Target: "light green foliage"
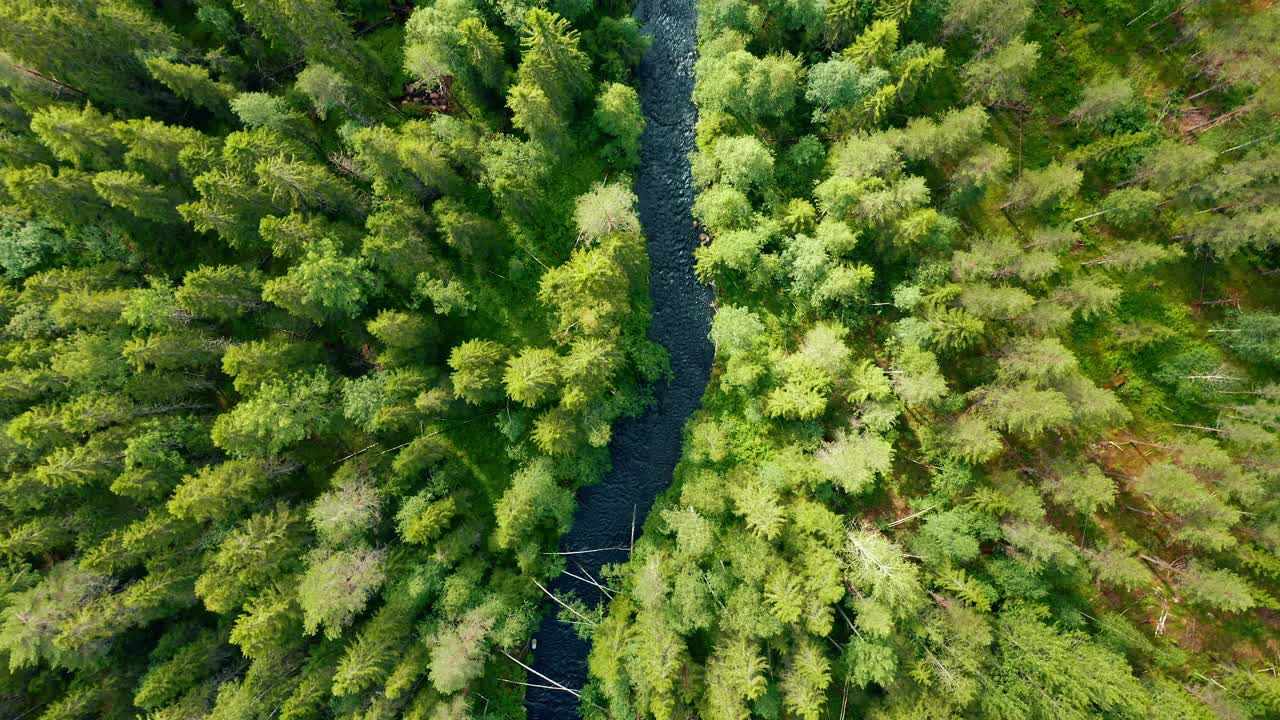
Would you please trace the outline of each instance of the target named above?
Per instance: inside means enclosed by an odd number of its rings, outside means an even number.
[[[1137,173],[1137,178],[1153,191],[1162,192],[1183,188],[1204,178],[1212,170],[1217,156],[1212,149],[1200,144],[1184,144],[1176,142],[1166,142],[1154,146],[1146,153]]]
[[[202,521],[209,519],[224,518],[241,509],[265,491],[271,479],[288,471],[288,467],[269,460],[239,459],[201,467],[199,471],[182,479],[167,505],[170,512],[177,517]]]
[[[517,83],[539,88],[545,95],[557,113],[566,114],[574,103],[588,89],[589,77],[587,72],[588,60],[579,47],[579,35],[564,18],[540,8],[532,8],[524,18],[521,39],[522,57],[517,72]]]
[[[1026,209],[1042,208],[1060,203],[1078,192],[1083,176],[1079,170],[1071,166],[1055,163],[1041,169],[1026,172],[1012,185],[1004,205],[1009,208]]]
[[[990,320],[1011,320],[1017,318],[1030,310],[1035,303],[1035,299],[1028,293],[1020,288],[1007,286],[994,286],[982,284],[967,285],[960,294],[959,301],[963,308],[980,318]]]
[[[212,436],[214,443],[232,453],[242,455],[274,455],[290,445],[327,429],[334,412],[331,381],[322,371],[307,374],[297,373],[283,379],[264,382],[253,395],[229,413],[219,416],[213,425]]]
[[[782,685],[785,704],[789,710],[805,720],[816,720],[821,717],[821,710],[825,703],[824,692],[831,679],[829,663],[815,641],[806,638],[799,646],[792,650],[787,663],[787,669],[782,679]]]
[[[205,571],[196,579],[195,592],[210,611],[224,613],[242,604],[278,577],[298,567],[304,539],[302,515],[286,505],[281,504],[272,510],[255,514],[227,535],[218,547]]]
[[[309,253],[285,275],[272,279],[263,285],[261,297],[284,308],[294,314],[319,323],[331,318],[355,317],[361,310],[372,282],[361,260],[342,257],[334,246],[327,245]]]
[[[963,68],[963,78],[970,95],[986,104],[995,106],[1022,103],[1026,97],[1025,84],[1038,62],[1040,50],[1038,43],[1014,39],[985,58],[973,61]]]
[[[406,26],[406,41],[404,59],[405,70],[411,75],[434,86],[439,85],[445,75],[462,75],[468,66],[462,42],[462,37],[471,36],[474,51],[475,28],[468,30],[461,24],[467,21],[479,19],[473,4],[464,0],[447,0],[415,9]]]
[[[122,0],[0,7],[0,69],[5,121],[0,137],[1,409],[0,546],[0,646],[15,668],[0,680],[1,705],[49,717],[164,718],[464,717],[468,712],[517,713],[522,690],[493,654],[525,647],[540,613],[536,578],[573,516],[575,488],[598,479],[615,419],[640,411],[665,356],[647,337],[646,247],[629,188],[644,122],[631,73],[648,43],[627,8],[565,2],[550,9],[444,0],[417,9],[411,19],[327,0],[201,2],[178,14]],[[503,414],[469,405],[501,401],[504,389],[515,399]],[[387,66],[403,59],[412,83]],[[698,601],[686,578],[680,597]]]
[[[408,542],[423,544],[428,543],[442,532],[458,511],[457,504],[452,496],[433,501],[427,495],[418,494],[405,502],[396,516],[397,524],[401,536]]]
[[[779,382],[766,396],[766,411],[769,416],[799,419],[813,419],[822,414],[826,407],[833,380],[830,374],[805,356],[797,354],[785,357],[779,364],[778,370]]]
[[[577,338],[571,344],[569,354],[559,361],[559,372],[565,382],[559,403],[566,409],[574,409],[589,405],[594,400],[608,393],[615,385],[613,381],[622,361],[617,347],[609,339],[595,338]]]
[[[1076,550],[1070,537],[1058,531],[1038,523],[1018,520],[1009,522],[1002,526],[1003,535],[1010,545],[1024,555],[1024,562],[1031,568],[1038,569],[1047,567],[1064,568],[1071,568],[1078,563]]]
[[[502,203],[513,212],[528,217],[543,198],[545,180],[551,163],[548,151],[541,145],[503,136],[485,146],[481,160],[483,167],[482,180]]]
[[[1108,508],[1115,503],[1116,488],[1114,482],[1105,476],[1102,470],[1097,465],[1089,464],[1082,469],[1065,473],[1053,479],[1049,486],[1051,497],[1059,504],[1072,507],[1081,513],[1090,514],[1100,509]]]
[[[195,105],[220,113],[225,111],[230,100],[235,94],[235,88],[227,83],[213,80],[207,68],[197,65],[174,62],[164,57],[156,56],[145,59],[145,64],[152,77],[172,91],[177,96]]]
[[[796,58],[782,55],[759,58],[744,49],[742,39],[729,33],[717,40],[719,46],[708,50],[700,56],[697,67],[694,100],[704,112],[727,112],[746,122],[783,115],[791,110],[801,89],[801,65]]]
[[[451,376],[455,396],[465,400],[472,404],[480,404],[493,396],[502,377],[502,365],[507,356],[507,350],[496,342],[477,340],[470,340],[452,349],[449,358],[449,365],[453,372]]]
[[[530,532],[548,524],[560,534],[568,530],[575,504],[573,494],[568,490],[560,486],[553,473],[551,462],[544,458],[534,461],[519,470],[512,479],[512,484],[496,505],[497,528],[496,538],[503,547],[512,548],[530,541]]]
[[[782,259],[792,278],[791,293],[797,297],[797,301],[805,306],[826,307],[852,304],[858,300],[874,279],[874,272],[869,265],[835,262],[831,256],[844,249],[843,238],[828,236],[823,238],[821,232],[818,237],[799,235],[787,241]]]
[[[1110,586],[1132,591],[1144,586],[1152,581],[1152,573],[1142,561],[1119,547],[1109,547],[1094,553],[1090,558],[1095,574],[1100,581]]]
[[[918,569],[908,561],[900,548],[881,534],[864,528],[856,528],[849,531],[845,539],[844,552],[845,578],[860,594],[854,604],[858,611],[857,624],[860,629],[874,636],[887,636],[892,630],[893,623],[911,615],[922,605],[925,596],[918,579]]]
[[[1147,243],[1127,241],[1120,241],[1109,247],[1103,257],[1084,263],[1088,265],[1101,265],[1115,268],[1124,271],[1135,271],[1182,256],[1182,251],[1176,246],[1168,247]]]
[[[499,38],[477,17],[467,17],[456,25],[457,41],[466,67],[473,71],[481,84],[489,88],[496,88],[500,86],[505,69],[503,56],[505,51]]]
[[[115,155],[122,150],[119,141],[112,131],[110,118],[97,110],[90,104],[85,104],[83,108],[77,109],[64,106],[51,106],[36,113],[31,120],[31,130],[57,159],[80,168],[98,169],[110,166]]]
[[[289,159],[280,154],[259,162],[254,168],[260,186],[276,203],[286,203],[293,209],[321,210],[335,214],[346,212],[357,214],[357,202],[350,188],[320,165]]]
[[[1033,610],[1011,610],[1000,615],[995,636],[1001,659],[997,667],[998,679],[992,691],[979,696],[979,706],[998,713],[1002,707],[1019,706],[1030,708],[1030,712],[1056,714],[1061,717],[1088,717],[1097,709],[1128,717],[1142,717],[1147,713],[1148,697],[1123,659],[1093,643],[1078,633],[1058,630],[1037,620]]]
[[[253,128],[265,128],[280,131],[285,131],[296,123],[296,117],[282,97],[260,92],[244,92],[236,95],[230,102],[231,109],[244,125]]]
[[[1231,648],[1255,647],[1247,609],[1274,602],[1274,524],[1262,477],[1276,468],[1269,304],[1261,282],[1275,226],[1274,100],[1261,69],[1275,62],[1276,14],[1214,3],[1161,12],[1110,5],[953,0],[946,3],[831,0],[816,14],[811,3],[703,0],[699,5],[695,154],[696,272],[716,293],[713,379],[689,428],[675,485],[619,577],[625,585],[596,634],[590,669],[602,716],[743,718],[1092,717],[1200,717],[1261,693],[1252,682],[1214,688],[1186,670],[1201,665],[1223,683],[1232,673],[1215,652],[1167,645],[1186,626]],[[1171,423],[1202,439],[1152,436]],[[1171,38],[1157,54],[1140,47],[1161,32]],[[1120,619],[1145,605],[1154,612],[1141,624]]]
[[[228,347],[222,358],[222,368],[225,373],[234,378],[234,387],[238,392],[247,393],[268,382],[285,379],[295,371],[313,363],[318,356],[316,346],[306,343],[296,343],[281,337],[276,337]]]
[[[575,446],[580,425],[576,416],[568,408],[560,407],[547,410],[540,414],[534,422],[532,438],[537,448],[550,455],[567,455]]]
[[[762,481],[749,486],[741,486],[733,489],[732,496],[735,513],[741,517],[750,531],[758,536],[771,540],[778,536],[786,522],[785,511],[777,490]]]
[[[112,206],[126,210],[141,218],[167,223],[179,221],[180,217],[174,209],[178,197],[173,193],[160,186],[149,183],[140,173],[126,171],[107,171],[96,174],[93,179],[94,188],[102,198]]]
[[[109,588],[109,578],[97,573],[82,569],[69,561],[54,566],[52,571],[35,586],[9,596],[7,605],[3,612],[4,623],[0,628],[0,645],[9,655],[9,669],[13,671],[32,665],[42,660],[58,663],[64,650],[55,643],[63,623]]]
[[[561,359],[554,350],[543,348],[526,348],[509,360],[503,378],[508,397],[527,406],[536,406],[549,398],[560,384],[561,374],[560,370]]]
[[[479,676],[483,669],[485,644],[494,622],[492,609],[482,606],[470,610],[450,626],[441,628],[432,639],[430,658],[430,680],[435,689],[447,695],[465,687],[467,683]],[[465,712],[465,705],[459,709]]]
[[[760,256],[760,252],[774,234],[774,228],[765,226],[755,228],[728,231],[717,234],[708,245],[695,249],[696,271],[703,280],[712,278],[723,269],[733,270],[743,272],[751,270]]]
[[[368,331],[384,345],[384,351],[380,357],[383,364],[394,365],[411,363],[415,357],[415,353],[420,352],[433,335],[433,324],[420,315],[391,310],[384,310],[366,324]]]
[[[842,433],[835,441],[824,446],[816,455],[817,463],[826,479],[853,495],[868,491],[876,479],[887,475],[892,466],[893,456],[893,446],[882,438],[868,433],[856,434]]]
[[[1211,549],[1223,549],[1237,543],[1229,529],[1240,519],[1240,512],[1203,485],[1196,476],[1184,469],[1170,463],[1156,463],[1147,468],[1134,484],[1135,489],[1147,495],[1156,507],[1180,520],[1174,531],[1175,537],[1190,544]]]
[[[341,636],[344,629],[365,606],[371,596],[382,584],[385,578],[385,560],[383,552],[359,547],[349,550],[318,550],[309,560],[308,567],[297,587],[298,603],[302,609],[305,632],[312,634],[323,628],[325,636],[331,639]]]
[[[724,184],[716,184],[699,194],[694,206],[694,214],[711,229],[726,230],[740,229],[749,222],[751,215],[751,206],[745,194],[740,190]]]
[[[328,242],[341,241],[342,237],[339,229],[329,224],[321,216],[308,216],[297,213],[291,213],[284,216],[269,216],[262,218],[258,228],[263,240],[269,243],[274,256],[288,258],[297,258],[321,247]]]
[[[749,703],[764,694],[766,687],[765,670],[767,666],[757,646],[747,639],[728,640],[718,648],[707,663],[707,677],[709,716],[718,720],[738,720],[748,713]]]
[[[759,318],[748,309],[732,306],[726,306],[719,309],[713,319],[710,337],[718,351],[727,356],[749,351],[760,342],[765,328]]]
[[[1126,188],[1110,193],[1104,198],[1101,209],[1105,214],[1106,222],[1123,227],[1134,227],[1152,219],[1163,198],[1159,193],[1139,188]]]
[[[466,287],[456,279],[441,280],[440,278],[428,278],[425,274],[419,276],[417,291],[431,301],[433,309],[440,315],[464,315],[475,309],[475,304]]]
[[[136,337],[125,344],[121,351],[122,356],[140,372],[150,369],[165,370],[176,370],[189,369],[218,364],[222,349],[218,341],[203,332],[191,330],[179,330],[173,332],[153,333],[144,337]]]
[[[940,373],[936,356],[931,352],[915,347],[905,347],[895,354],[894,388],[899,397],[907,404],[926,404],[934,401],[945,395],[947,391],[946,380]]]
[[[548,147],[557,147],[564,140],[564,128],[551,101],[540,87],[522,84],[518,84],[511,87],[508,94],[507,105],[512,112],[512,120],[514,125],[521,130],[533,141]]]
[[[295,87],[310,99],[317,115],[323,120],[333,109],[341,109],[357,117],[360,115],[354,109],[356,101],[354,94],[356,90],[342,74],[323,64],[309,64],[298,76]]]
[[[1019,242],[1010,237],[984,237],[975,240],[969,250],[955,252],[951,257],[951,274],[957,281],[966,282],[981,278],[1004,278],[1013,275],[1028,282],[1037,281],[1056,271],[1059,266],[1055,253],[1037,248],[1026,252]]]
[[[885,64],[898,45],[900,34],[899,24],[893,19],[882,19],[874,22],[859,34],[852,44],[843,50],[842,55],[862,66],[867,67]]]
[[[639,220],[635,210],[636,197],[630,190],[620,183],[598,184],[589,192],[579,196],[575,202],[574,220],[578,229],[579,239],[586,242],[594,241],[613,233],[633,234],[639,232],[640,228]]]
[[[1242,312],[1233,316],[1223,325],[1216,329],[1225,344],[1244,359],[1264,365],[1280,366],[1280,314],[1265,312]]]
[[[981,397],[981,410],[993,423],[1011,433],[1022,434],[1034,440],[1050,429],[1062,427],[1073,418],[1071,403],[1066,395],[1055,389],[1038,389],[1034,383],[1025,382],[1014,385],[992,388]]]
[[[880,68],[867,68],[856,59],[837,58],[815,65],[808,72],[804,99],[814,107],[814,121],[820,122],[833,112],[859,105],[889,79],[888,72]],[[844,55],[849,56],[853,54],[852,46]]]
[[[95,225],[102,220],[103,202],[93,187],[91,175],[63,165],[56,174],[46,164],[20,169],[9,169],[3,176],[6,187],[18,206],[55,226],[67,229],[81,225]]]
[[[114,122],[111,129],[127,148],[123,159],[128,167],[143,172],[153,172],[179,176],[186,175],[186,168],[183,162],[184,150],[189,158],[199,155],[197,150],[202,147],[209,151],[215,149],[208,137],[189,127],[170,125],[151,119],[132,119]]]
[[[980,45],[987,49],[1010,42],[1024,30],[1032,14],[1032,3],[1027,0],[956,0],[949,5],[945,18],[945,29],[948,34],[971,33]]]
[[[605,158],[622,167],[630,167],[639,160],[639,140],[645,126],[645,122],[636,91],[629,86],[619,83],[611,83],[599,94],[593,117],[598,128],[611,139],[601,151]]]
[[[719,179],[730,186],[746,191],[764,186],[771,181],[774,165],[774,159],[767,147],[756,138],[748,136],[734,136],[721,138],[717,140],[708,159],[710,168],[706,171],[709,175],[700,179],[705,185]]]
[[[662,517],[669,531],[676,539],[680,554],[688,559],[696,559],[703,556],[712,549],[714,542],[714,525],[692,508],[663,510]]]
[[[373,528],[380,516],[381,502],[378,490],[370,484],[370,479],[357,468],[347,465],[342,468],[334,479],[336,487],[318,497],[309,510],[308,517],[319,538],[328,544],[335,546],[348,545]]]
[[[567,261],[543,274],[539,282],[538,296],[543,304],[554,311],[556,333],[562,338],[572,335],[595,336],[608,335],[616,320],[627,310],[638,241],[634,236],[615,235],[588,248],[575,248]]]
[[[896,150],[890,143],[884,142],[886,138],[858,133],[850,136],[831,148],[831,168],[835,177],[845,177],[859,180],[872,176],[891,176],[901,169],[902,161]]]
[[[929,118],[914,118],[899,133],[890,135],[905,157],[915,160],[929,160],[935,162],[949,161],[959,159],[972,150],[987,128],[989,120],[988,112],[979,105],[969,105],[962,109],[948,111],[936,121]]]
[[[1078,123],[1100,124],[1132,101],[1134,96],[1132,84],[1125,78],[1115,78],[1085,87],[1080,101],[1070,113],[1070,118]]]
[[[961,187],[968,186],[982,189],[1005,176],[1011,167],[1011,160],[1009,151],[1003,147],[992,143],[982,143],[974,148],[972,152],[960,160],[952,173],[953,180]]]

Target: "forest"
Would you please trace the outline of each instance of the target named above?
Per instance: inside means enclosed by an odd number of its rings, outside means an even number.
[[[555,542],[572,520],[576,490],[605,469],[612,423],[646,406],[650,384],[666,371],[666,353],[648,340],[647,258],[627,180],[644,122],[630,75],[647,42],[623,3],[333,2],[329,0],[253,0],[144,3],[131,0],[0,1],[0,270],[0,415],[0,464],[0,718],[444,718],[521,716],[524,672],[517,662],[542,611],[536,579],[551,574]]]
[[[590,629],[592,682],[581,703],[586,717],[841,720],[1155,718],[1208,720],[1280,717],[1280,110],[1280,8],[1272,2],[1107,0],[698,0],[696,215],[704,235],[695,270],[716,292],[714,378],[686,432],[683,458],[628,561],[607,574],[614,599]]]
[[[578,492],[608,476],[615,428],[651,410],[679,349],[651,341],[650,255],[632,187],[647,123],[636,71],[652,40],[631,2],[574,0],[0,0],[0,720],[486,720],[527,718],[527,687],[570,692],[588,720],[1060,720],[1266,720],[1280,715],[1280,4],[1262,0],[662,0],[696,5],[695,134],[691,272],[714,291],[714,368],[670,482],[619,562],[591,581],[603,603],[547,589],[571,569],[559,540],[579,523]],[[534,670],[533,631],[543,622],[568,622],[590,645],[587,684],[569,689]]]

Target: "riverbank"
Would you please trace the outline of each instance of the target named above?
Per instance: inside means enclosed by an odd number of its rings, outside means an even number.
[[[691,98],[696,57],[696,0],[640,0],[634,13],[653,37],[653,44],[640,65],[638,85],[647,125],[641,140],[641,158],[634,187],[641,222],[647,241],[650,266],[649,287],[654,309],[649,336],[668,350],[672,376],[655,388],[655,402],[642,416],[621,421],[615,428],[610,448],[612,469],[601,482],[580,491],[574,526],[561,542],[562,552],[611,548],[621,549],[567,555],[569,572],[596,579],[603,564],[625,562],[634,533],[642,527],[653,500],[669,485],[680,454],[684,423],[698,407],[712,368],[713,350],[709,338],[712,290],[696,281],[693,252],[699,241],[691,211],[694,195],[688,155],[694,148],[695,111]],[[588,644],[576,636],[573,628],[549,614],[536,634],[532,668],[566,686],[579,689],[586,683]],[[525,699],[529,720],[559,720],[577,716],[577,699],[562,691],[529,688]],[[590,603],[603,601],[597,588],[563,574],[551,583],[552,593],[573,592]]]

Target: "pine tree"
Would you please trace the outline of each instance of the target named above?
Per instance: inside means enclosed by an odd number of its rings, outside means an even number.
[[[0,11],[0,46],[46,78],[53,80],[108,107],[149,107],[157,100],[155,90],[145,81],[149,76],[138,55],[168,50],[179,42],[175,34],[139,7],[117,0],[106,0],[90,5],[57,2],[42,5],[6,4]]]
[[[494,341],[470,340],[452,349],[449,358],[449,365],[453,372],[451,378],[455,396],[473,404],[480,404],[493,398],[501,380],[502,365],[507,356],[507,350]]]
[[[350,550],[321,550],[309,558],[308,566],[297,587],[298,603],[302,609],[305,632],[310,635],[322,629],[329,640],[339,637],[385,580],[385,557],[383,552],[358,547]]]
[[[207,68],[198,65],[179,63],[160,56],[146,58],[145,65],[152,77],[182,99],[219,114],[227,112],[229,102],[236,92],[235,88],[228,83],[215,81],[211,78]]]
[[[298,49],[308,61],[326,64],[363,76],[374,71],[374,65],[352,41],[350,30],[334,4],[328,0],[286,0],[282,2],[267,2],[263,0],[235,0],[235,6],[249,23],[260,30],[269,41],[283,49]]]
[[[517,72],[517,84],[537,88],[543,92],[555,112],[561,116],[567,115],[576,103],[589,89],[588,59],[579,47],[579,33],[572,29],[568,21],[554,13],[538,8],[532,8],[524,18],[521,39],[522,57]]]
[[[603,156],[616,167],[627,168],[634,166],[639,161],[639,142],[645,127],[645,121],[636,91],[627,85],[615,82],[608,85],[597,96],[593,118],[600,131],[612,139],[601,151]]]

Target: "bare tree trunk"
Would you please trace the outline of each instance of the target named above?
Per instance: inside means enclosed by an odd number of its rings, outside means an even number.
[[[41,72],[18,63],[14,63],[14,67],[25,73],[87,98],[87,93],[71,85],[56,79]]]
[[[1148,31],[1169,20],[1178,14],[1196,4],[1198,4],[1199,0],[1190,0],[1164,17],[1157,21],[1152,23],[1145,28]]]

